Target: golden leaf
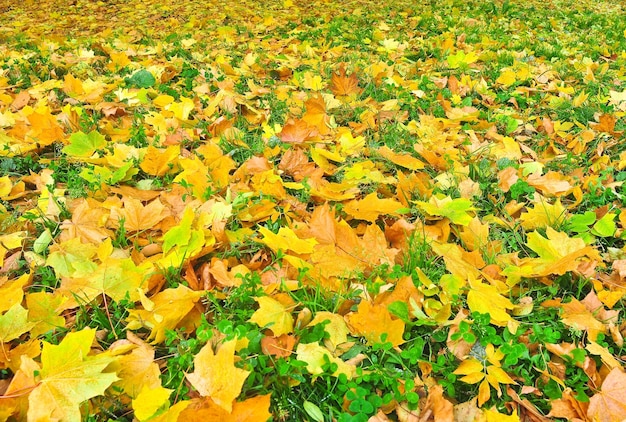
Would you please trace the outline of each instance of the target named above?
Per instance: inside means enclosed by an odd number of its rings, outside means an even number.
[[[180,155],[180,146],[174,145],[166,148],[165,150],[157,148],[149,145],[140,164],[140,168],[149,175],[156,176],[162,176],[175,170],[176,168],[178,156]]]
[[[395,216],[399,216],[401,214],[404,207],[401,203],[393,199],[379,199],[375,191],[364,198],[360,200],[353,200],[346,203],[344,207],[344,211],[355,219],[365,220],[371,222],[375,222],[378,217],[382,214]]]
[[[185,375],[194,388],[204,397],[209,397],[218,405],[229,413],[233,410],[233,402],[240,393],[244,382],[250,372],[236,367],[234,364],[236,340],[232,340],[227,342],[223,342],[215,354],[211,344],[207,343],[194,358],[194,372]]]
[[[377,344],[385,342],[390,342],[394,347],[404,343],[403,335],[405,327],[404,322],[398,319],[393,319],[386,306],[372,304],[367,301],[362,301],[359,305],[356,312],[352,312],[345,317],[349,328],[353,335],[361,336],[365,338],[369,344]]]
[[[283,334],[287,334],[293,331],[293,317],[283,304],[276,300],[268,296],[262,296],[255,299],[259,305],[259,309],[253,314],[249,321],[255,323],[261,327],[271,329],[275,336],[279,336]]]
[[[475,312],[486,313],[490,315],[492,323],[504,327],[511,318],[507,311],[514,309],[515,306],[509,299],[502,296],[494,286],[479,281],[470,283],[471,287],[467,295],[467,302],[471,311]]]

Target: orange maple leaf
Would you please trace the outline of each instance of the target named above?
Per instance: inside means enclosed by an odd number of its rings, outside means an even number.
[[[346,75],[345,65],[342,64],[337,72],[332,75],[330,88],[334,95],[339,96],[345,96],[358,95],[362,90],[358,85],[358,79],[355,73],[353,73],[349,76]]]
[[[319,132],[314,126],[309,125],[306,121],[299,119],[289,119],[279,134],[280,139],[285,143],[300,144],[313,139],[318,136]]]
[[[349,328],[354,335],[365,337],[369,344],[376,344],[384,342],[390,342],[394,347],[404,343],[403,336],[405,326],[404,322],[398,319],[392,319],[391,315],[386,306],[373,304],[367,301],[362,301],[359,305],[356,312],[352,312],[345,317]]]
[[[326,112],[326,107],[324,99],[321,95],[317,94],[309,99],[305,102],[306,112],[301,118],[310,125],[313,126],[323,135],[330,133],[330,126],[329,128],[330,118]]]
[[[27,135],[41,145],[46,146],[51,144],[56,141],[61,141],[64,137],[64,133],[55,116],[53,116],[47,108],[43,108],[36,111],[28,116],[28,120],[31,125],[31,129]]]
[[[262,338],[261,343],[261,349],[263,353],[267,355],[271,355],[279,357],[289,357],[291,354],[297,340],[297,338],[291,335],[283,334],[277,337],[273,336],[266,336]]]

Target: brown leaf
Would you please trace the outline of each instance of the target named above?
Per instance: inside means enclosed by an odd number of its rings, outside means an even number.
[[[11,108],[15,111],[21,110],[21,109],[27,105],[31,98],[28,92],[28,90],[22,90],[14,99],[12,103],[11,104]]]
[[[616,260],[612,262],[612,267],[614,271],[616,271],[619,275],[619,277],[623,279],[626,278],[626,259],[622,259],[620,260]]]
[[[297,339],[293,335],[283,334],[277,337],[269,336],[265,336],[261,341],[261,348],[263,353],[267,355],[271,355],[279,357],[287,357],[291,355],[292,351]]]
[[[315,163],[310,162],[304,151],[300,148],[293,148],[288,150],[284,153],[280,162],[278,168],[283,171],[288,175],[293,177],[296,182],[300,182],[307,178],[310,179],[321,179],[324,173],[323,169],[316,166]]]
[[[429,388],[427,400],[421,412],[420,422],[424,422],[431,419],[423,417],[431,413],[432,414],[434,422],[452,422],[454,419],[454,411],[453,404],[448,400],[443,397],[443,388],[438,384]]]
[[[623,421],[626,417],[626,402],[624,399],[626,396],[626,375],[621,368],[616,368],[611,371],[602,384],[600,391],[590,398],[589,407],[587,413],[587,417],[594,421],[603,422],[608,422]]]
[[[526,414],[530,421],[537,422],[549,422],[550,419],[542,415],[537,409],[529,400],[520,398],[518,394],[512,388],[508,387],[507,392],[512,399],[522,407],[520,414]]]

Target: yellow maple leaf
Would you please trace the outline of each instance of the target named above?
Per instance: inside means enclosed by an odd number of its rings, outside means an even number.
[[[389,160],[395,164],[406,168],[412,170],[416,170],[423,169],[425,166],[423,162],[415,157],[408,154],[403,154],[397,153],[392,150],[386,146],[381,146],[377,151],[381,156]]]
[[[164,405],[169,406],[169,396],[173,390],[167,389],[159,385],[154,388],[144,387],[134,400],[132,400],[132,405],[135,417],[140,421],[148,420]]]
[[[318,242],[313,238],[301,239],[294,233],[292,229],[285,227],[280,228],[277,234],[264,227],[260,227],[258,231],[264,237],[259,241],[266,245],[276,253],[280,250],[286,251],[289,250],[297,254],[309,254],[313,252],[315,246]]]
[[[303,76],[304,76],[303,87],[311,90],[318,91],[324,88],[324,84],[321,76],[314,74],[311,72],[305,72]]]
[[[113,385],[113,388],[122,389],[130,398],[137,398],[141,391],[145,389],[155,389],[161,386],[159,365],[155,361],[155,349],[130,331],[126,331],[126,337],[128,342],[121,343],[119,347],[112,346],[110,350],[117,357],[117,361],[112,367],[117,373],[120,380]]]
[[[41,357],[42,368],[39,372],[39,385],[29,394],[28,420],[61,420],[71,422],[81,422],[81,415],[79,405],[83,402],[93,397],[104,394],[105,389],[118,379],[115,373],[105,372],[105,368],[116,359],[105,352],[94,356],[89,356],[91,345],[95,337],[96,329],[86,329],[81,331],[68,334],[57,346],[44,342]]]
[[[123,219],[124,227],[127,232],[134,232],[153,228],[159,224],[169,213],[159,199],[159,197],[144,206],[140,200],[134,198],[124,197],[124,208],[112,208],[110,219],[117,222],[117,226],[121,225],[120,220]]]
[[[323,329],[331,336],[325,340],[325,346],[329,348],[329,350],[334,351],[338,345],[348,341],[347,336],[349,332],[348,328],[344,319],[342,316],[331,312],[322,311],[317,313],[308,325],[311,326],[326,322]]]
[[[9,176],[4,176],[0,177],[0,199],[7,199],[7,198],[11,192],[13,185]]]
[[[22,307],[20,303],[16,303],[11,307],[9,308],[7,312],[0,316],[0,346],[4,346],[4,343],[6,343],[17,338],[32,328],[36,324],[28,321],[28,311]]]
[[[541,257],[535,260],[535,275],[542,276],[553,274],[562,275],[569,271],[573,271],[577,269],[583,257],[586,261],[593,260],[601,262],[602,258],[596,249],[592,247],[586,246],[584,240],[580,238],[570,238],[566,233],[557,231],[550,227],[546,228],[547,239],[535,231],[528,234],[527,239],[527,246]]]
[[[511,415],[501,414],[495,409],[485,410],[483,411],[483,415],[485,422],[520,422],[520,419],[515,410]]]
[[[508,69],[509,70],[504,70],[496,80],[496,83],[501,84],[508,87],[516,82],[516,74],[514,70]]]
[[[461,230],[459,236],[468,250],[471,251],[484,249],[488,245],[489,231],[489,224],[483,224],[478,217],[474,217],[467,226],[461,226]]]
[[[32,276],[29,272],[15,279],[9,280],[5,277],[0,277],[0,296],[2,300],[0,303],[0,313],[7,310],[16,304],[21,303],[24,296],[24,286],[32,280]]]
[[[353,137],[351,132],[347,130],[344,130],[339,137],[338,140],[342,154],[347,155],[356,155],[360,153],[363,149],[365,145],[365,138],[362,136]]]
[[[131,301],[139,301],[139,289],[145,290],[144,282],[145,276],[152,268],[152,264],[148,261],[137,267],[131,258],[118,259],[114,258],[107,258],[90,273],[81,277],[66,278],[62,280],[61,285],[57,291],[66,295],[69,299],[67,306],[78,307],[78,301],[82,300],[89,302],[99,295],[105,294],[116,301],[121,301],[128,295]],[[110,243],[110,239],[102,244]]]
[[[171,146],[165,149],[160,149],[151,145],[147,147],[140,166],[141,169],[148,174],[154,176],[163,176],[166,174],[175,170],[177,163],[178,156],[180,155],[180,146],[176,145]]]
[[[62,232],[60,238],[61,242],[77,238],[81,239],[85,243],[89,243],[98,244],[111,235],[111,233],[105,226],[110,214],[109,210],[103,207],[101,203],[92,199],[81,199],[72,210],[72,215],[71,220],[65,220],[61,225]]]
[[[471,311],[475,312],[486,313],[490,315],[492,323],[504,327],[511,318],[507,311],[512,310],[515,306],[511,301],[500,294],[495,286],[478,281],[470,282],[470,289],[467,295],[467,302]]]
[[[65,326],[65,318],[59,315],[67,308],[65,305],[69,298],[64,296],[42,291],[26,294],[26,301],[29,321],[33,322],[34,326],[30,331],[31,338],[35,338],[51,329],[60,328]]]
[[[376,192],[372,192],[364,198],[360,200],[353,200],[346,203],[343,210],[352,217],[356,219],[365,220],[371,222],[375,222],[378,217],[382,214],[394,216],[400,215],[403,211],[403,205],[397,200],[385,198],[383,199],[379,199]]]
[[[148,338],[153,340],[153,344],[159,343],[165,340],[165,331],[175,329],[182,320],[186,318],[200,297],[204,295],[204,291],[194,291],[181,284],[174,289],[166,289],[149,299],[140,291],[141,302],[144,309],[135,309],[129,310],[129,316],[127,317],[128,329],[135,330],[144,327],[151,329],[151,332]]]
[[[23,231],[19,231],[2,235],[0,235],[0,266],[4,265],[4,258],[7,252],[11,250],[16,249],[22,246],[22,241],[27,238],[28,232]]]
[[[244,382],[250,372],[234,366],[236,340],[223,342],[215,354],[211,344],[207,343],[194,358],[194,372],[185,375],[194,388],[204,397],[209,397],[222,408],[230,413],[233,409],[233,402],[240,393]]]
[[[278,336],[289,333],[293,331],[293,317],[283,304],[276,300],[268,296],[262,296],[255,299],[259,305],[259,309],[253,314],[249,321],[255,323],[261,327],[266,327],[272,330],[275,336]]]
[[[541,228],[545,228],[549,226],[555,227],[562,223],[567,218],[568,214],[567,210],[562,205],[560,199],[557,199],[553,205],[542,199],[541,201],[535,203],[533,207],[528,209],[528,211],[520,215],[520,221],[523,228],[527,230]]]
[[[54,141],[61,141],[65,137],[64,132],[58,122],[56,117],[51,114],[48,107],[42,107],[27,116],[32,128],[28,133],[27,136],[37,143],[43,146],[51,145]]]
[[[296,353],[296,359],[307,363],[307,370],[314,375],[319,375],[324,373],[323,366],[329,362],[337,365],[337,369],[331,374],[334,376],[339,376],[340,374],[344,374],[350,379],[353,375],[354,367],[345,362],[339,358],[332,355],[330,351],[317,343],[311,343],[305,344],[301,343],[297,346]]]
[[[174,114],[177,119],[185,121],[189,118],[189,114],[194,108],[194,103],[192,99],[184,97],[181,97],[181,102],[172,102],[167,109]]]

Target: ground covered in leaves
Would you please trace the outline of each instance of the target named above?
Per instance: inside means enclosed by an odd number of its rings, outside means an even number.
[[[626,15],[623,2],[509,1],[329,1],[11,1],[0,2],[0,420],[274,421],[545,421],[549,420],[620,421],[626,418],[624,358],[626,274]]]

